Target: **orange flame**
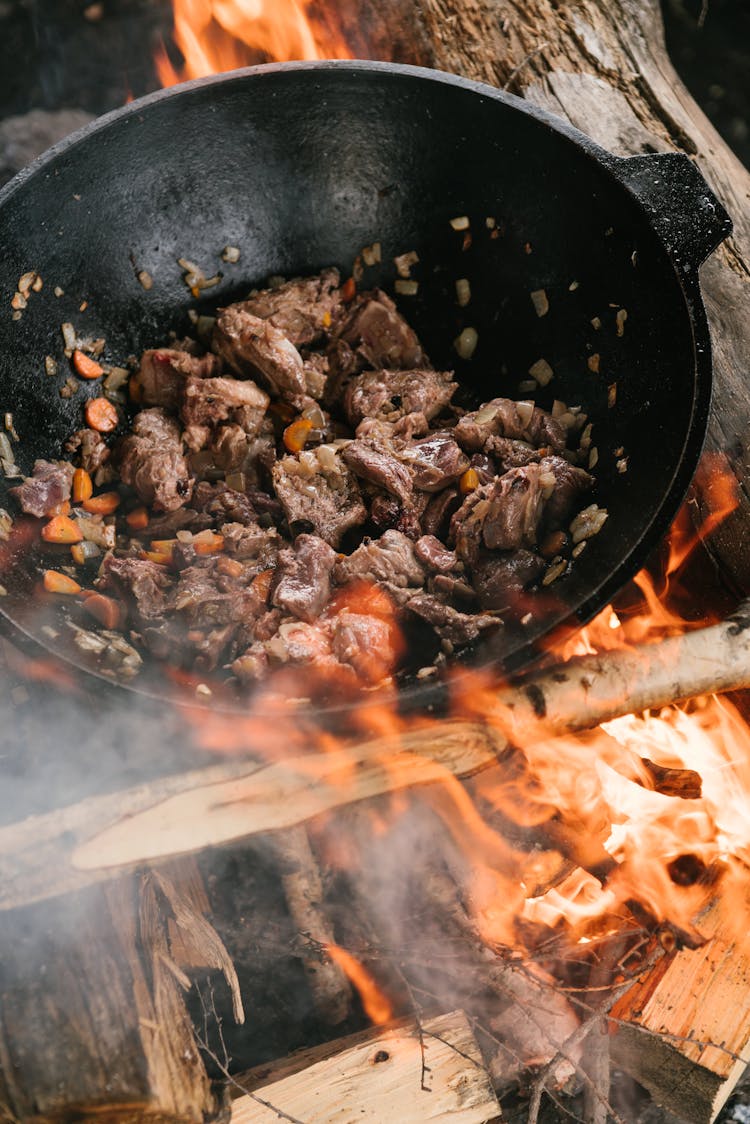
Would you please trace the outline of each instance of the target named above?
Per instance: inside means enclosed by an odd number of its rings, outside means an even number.
[[[163,86],[171,86],[182,81],[228,71],[259,62],[352,57],[349,49],[342,37],[329,27],[317,24],[310,12],[311,4],[306,0],[174,0],[174,41],[185,61],[181,67],[175,67],[162,44],[156,55],[157,74]]]
[[[393,1015],[393,1009],[389,1000],[380,990],[369,972],[346,950],[332,943],[325,946],[331,958],[342,970],[358,992],[365,1012],[373,1024],[380,1026],[389,1022]]]

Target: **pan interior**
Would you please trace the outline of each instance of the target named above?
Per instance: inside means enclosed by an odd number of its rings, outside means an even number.
[[[545,612],[524,632],[505,631],[484,656],[509,666],[521,664],[550,629],[569,617],[588,618],[631,575],[656,534],[665,529],[679,499],[674,488],[687,452],[696,458],[696,354],[687,302],[670,260],[634,200],[593,156],[569,137],[505,100],[467,86],[406,72],[341,67],[272,69],[204,83],[121,113],[55,155],[6,196],[0,208],[0,243],[4,247],[0,331],[0,409],[12,412],[21,439],[16,462],[28,473],[36,457],[59,457],[65,438],[81,425],[82,402],[96,391],[84,383],[69,400],[58,393],[69,373],[59,326],[69,320],[81,334],[107,339],[106,358],[116,363],[188,327],[187,309],[194,306],[176,259],[183,256],[224,274],[220,286],[205,295],[204,310],[235,300],[271,274],[295,275],[335,264],[347,275],[359,249],[379,240],[383,263],[366,271],[363,283],[393,290],[395,254],[417,251],[418,296],[399,298],[400,308],[420,334],[435,365],[449,367],[483,399],[499,395],[519,397],[518,386],[537,359],[546,358],[555,376],[534,398],[546,409],[557,399],[582,408],[594,423],[593,442],[598,454],[596,501],[610,512],[605,528],[545,598]],[[30,590],[36,575],[34,554],[23,552],[17,566],[5,566],[3,612],[50,647]],[[31,268],[40,271],[45,284],[18,322],[10,318],[10,302],[19,276]],[[479,344],[471,362],[458,361],[452,342],[465,325],[477,328]],[[456,279],[470,280],[472,300],[464,310],[456,306]],[[238,265],[223,265],[219,253],[228,243],[242,248]],[[550,306],[539,318],[529,294],[544,289]],[[62,639],[51,647],[80,663],[83,655]],[[470,219],[470,239],[449,222],[460,215]],[[146,292],[136,278],[140,269],[150,272],[154,286]],[[58,376],[45,375],[44,356],[59,360]],[[0,481],[0,505],[16,510]]]

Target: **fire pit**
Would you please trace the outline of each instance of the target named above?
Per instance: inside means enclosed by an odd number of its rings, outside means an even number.
[[[577,637],[557,638],[545,666],[510,685],[484,675],[449,683],[438,710],[404,716],[374,696],[338,724],[321,730],[309,708],[275,703],[263,716],[222,714],[205,706],[176,710],[99,685],[93,694],[55,660],[6,652],[20,681],[14,694],[29,745],[43,745],[52,717],[66,737],[57,755],[87,763],[88,777],[55,794],[58,772],[37,748],[36,792],[22,776],[8,784],[28,818],[6,809],[0,840],[4,1010],[1,1050],[8,1112],[20,1119],[59,1119],[74,1111],[84,1118],[197,1120],[220,1114],[221,1086],[235,1090],[234,1119],[327,1119],[348,1105],[353,1120],[367,1104],[373,1120],[424,1119],[428,1111],[460,1120],[490,1120],[525,1088],[531,1120],[545,1103],[575,1104],[586,1120],[604,1121],[608,1102],[626,1120],[635,1114],[608,1079],[610,1056],[691,1121],[708,1120],[738,1079],[749,1035],[737,998],[744,988],[746,736],[738,710],[705,694],[747,685],[746,617],[730,596],[718,594],[689,524],[698,511],[699,541],[721,534],[741,516],[731,464],[708,458],[672,534],[672,556],[656,561]],[[723,332],[717,362],[719,405],[726,391]],[[542,52],[507,65],[532,73]],[[24,711],[24,692],[39,703],[40,719]],[[297,1046],[307,1052],[274,1065]],[[685,609],[699,588],[703,604]]]

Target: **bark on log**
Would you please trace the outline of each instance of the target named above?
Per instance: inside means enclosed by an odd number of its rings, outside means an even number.
[[[681,149],[692,157],[735,222],[734,235],[708,261],[700,273],[713,337],[715,393],[707,447],[727,453],[740,486],[741,506],[713,537],[712,546],[725,574],[744,592],[750,591],[750,458],[748,454],[750,403],[746,386],[747,357],[750,347],[750,176],[698,107],[674,71],[667,55],[658,0],[419,0],[336,0],[342,24],[356,54],[435,67],[507,89],[561,116],[620,156]],[[710,495],[695,496],[699,515],[710,508]]]
[[[3,915],[0,924],[0,1119],[41,1124],[70,1121],[127,1124],[150,1120],[158,1124],[198,1124],[216,1117],[221,1110],[200,1057],[182,995],[182,986],[170,965],[166,920],[150,885],[142,886],[140,878],[131,875],[114,883]]]
[[[268,765],[241,759],[152,782],[124,792],[89,798],[75,805],[0,829],[0,911],[111,878],[117,867],[136,866],[272,830],[292,827],[333,808],[410,785],[435,783],[449,775],[464,777],[492,766],[509,742],[589,728],[622,714],[661,706],[702,693],[750,686],[750,615],[744,608],[724,623],[651,645],[572,660],[565,665],[528,676],[522,687],[499,690],[488,720],[442,722],[392,738],[378,739]]]

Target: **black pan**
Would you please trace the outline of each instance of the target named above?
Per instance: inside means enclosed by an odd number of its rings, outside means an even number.
[[[346,62],[261,67],[186,84],[142,99],[93,123],[45,155],[0,192],[0,304],[0,410],[11,410],[21,439],[16,461],[27,472],[36,457],[55,457],[81,421],[82,401],[98,389],[86,383],[67,401],[58,392],[70,372],[64,358],[60,324],[70,320],[82,334],[106,337],[106,356],[114,363],[187,327],[187,309],[194,306],[176,261],[181,255],[225,272],[221,285],[203,295],[205,311],[237,298],[270,274],[295,275],[336,263],[347,274],[360,247],[381,241],[384,263],[368,271],[364,282],[393,290],[393,255],[416,249],[420,294],[399,301],[437,365],[450,367],[483,398],[516,392],[530,365],[543,356],[554,368],[554,379],[536,398],[546,408],[556,398],[583,408],[592,419],[598,456],[596,501],[610,512],[606,527],[544,599],[545,610],[524,628],[505,630],[483,656],[513,669],[532,659],[548,632],[565,622],[588,620],[631,577],[672,520],[696,466],[705,433],[711,390],[710,341],[698,283],[697,267],[732,227],[689,158],[673,153],[618,159],[557,119],[505,93],[448,75],[389,64]],[[87,663],[62,626],[52,638],[33,592],[39,569],[21,530],[5,553],[3,615],[16,629],[75,663]],[[33,268],[45,283],[19,321],[12,321],[10,304],[19,276]],[[478,329],[480,343],[471,362],[458,362],[451,343],[466,324]],[[462,311],[454,302],[457,277],[470,278],[473,301]],[[240,264],[221,267],[220,250],[229,243],[242,248]],[[545,289],[550,312],[538,319],[528,294]],[[448,220],[464,214],[471,219],[471,246]],[[61,361],[57,378],[44,375],[45,354]],[[153,275],[153,288],[145,292],[135,276],[140,269]],[[592,353],[600,355],[598,375],[586,362]],[[0,505],[15,509],[0,483]]]

